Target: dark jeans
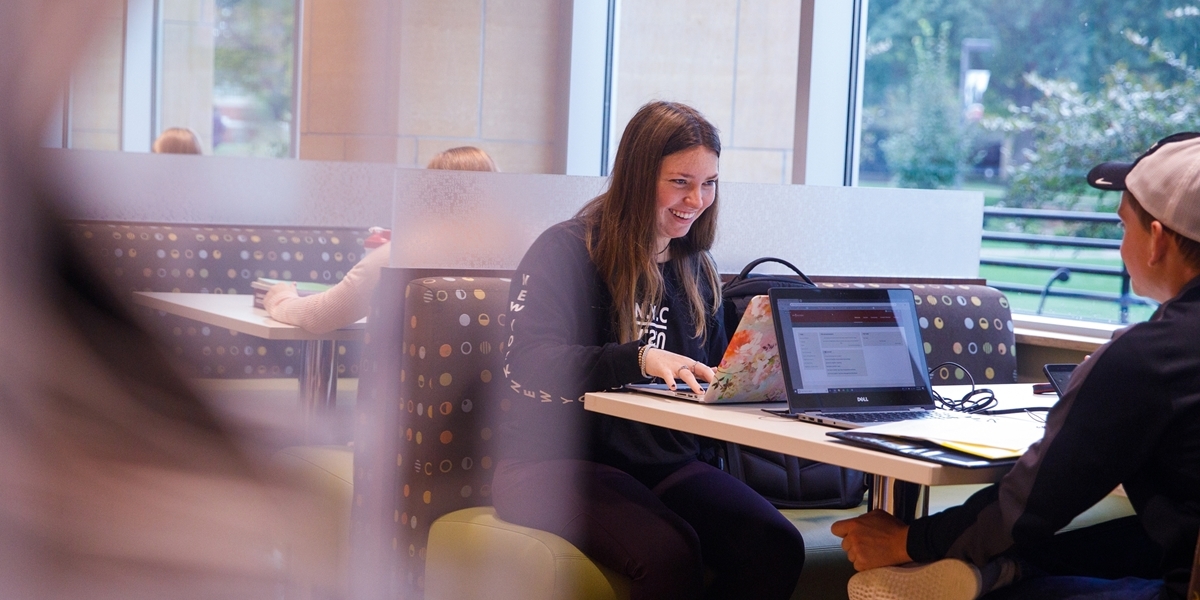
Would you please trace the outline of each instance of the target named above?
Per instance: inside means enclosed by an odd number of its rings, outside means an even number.
[[[804,560],[803,540],[794,526],[757,493],[724,472],[697,460],[684,466],[650,489],[622,470],[581,460],[505,461],[498,463],[491,490],[498,516],[506,521],[555,533],[573,544],[592,559],[630,578],[632,599],[713,598],[789,598],[794,589]],[[706,566],[715,576],[706,590],[704,583]]]
[[[1009,555],[1020,565],[1022,576],[1018,582],[986,594],[980,600],[1035,600],[1048,599],[1097,600],[1156,600],[1162,596],[1163,582],[1159,573],[1162,551],[1146,535],[1136,517],[1126,517],[1056,535],[1049,542],[1032,547],[1014,549]]]

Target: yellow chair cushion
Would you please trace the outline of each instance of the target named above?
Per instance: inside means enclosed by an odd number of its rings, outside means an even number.
[[[272,467],[282,479],[306,495],[309,503],[289,507],[297,513],[287,516],[293,521],[292,534],[279,541],[290,578],[297,587],[309,589],[312,596],[345,597],[348,592],[350,518],[353,494],[353,450],[345,446],[296,446],[278,451],[271,459]],[[294,539],[299,532],[303,532],[301,539]]]
[[[432,524],[429,536],[425,576],[425,600],[468,600],[473,599],[506,600],[622,600],[629,598],[628,579],[594,562],[567,541],[551,533],[507,523],[498,518],[492,506],[463,509],[444,515]]]

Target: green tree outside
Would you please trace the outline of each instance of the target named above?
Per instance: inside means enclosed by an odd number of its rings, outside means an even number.
[[[225,130],[223,142],[215,147],[215,153],[260,156],[285,157],[289,154],[293,99],[295,0],[216,0],[217,24],[214,34],[214,97],[227,102],[225,120],[234,123],[234,131]]]
[[[998,0],[872,0],[869,5],[863,96],[860,178],[864,184],[981,189],[988,205],[1113,212],[1120,196],[1088,188],[1084,176],[1093,165],[1108,160],[1133,159],[1157,140],[1173,132],[1198,129],[1200,76],[1189,61],[1200,53],[1200,7],[1173,0],[1031,0],[1017,3]],[[1078,264],[1121,264],[1115,251],[1088,251],[1009,243],[984,243],[984,256]],[[1115,238],[1121,234],[1116,226],[1039,220],[987,219],[987,229]],[[947,115],[946,105],[962,111],[960,68],[990,70],[990,81],[982,99],[983,114],[977,123]],[[912,176],[913,164],[937,164],[948,155],[949,144],[930,141],[957,126],[956,136],[965,146],[955,179]],[[1047,310],[1089,318],[1117,318],[1113,303],[1059,298],[1047,301]],[[985,266],[980,270],[986,277],[1029,285],[1044,282],[1048,271]],[[1120,282],[1117,278],[1078,275],[1058,287],[1113,293]],[[987,39],[992,51],[973,57],[964,50],[966,38]],[[1030,311],[1030,299],[1014,293],[1013,307]],[[1134,309],[1134,319],[1144,318],[1149,306]],[[917,100],[921,94],[937,95],[938,99]],[[938,23],[936,35],[928,23]]]
[[[918,20],[921,34],[912,38],[915,62],[911,83],[899,89],[889,99],[886,123],[892,134],[880,144],[888,163],[897,177],[898,187],[923,188],[950,188],[958,185],[960,170],[965,160],[967,142],[964,138],[964,129],[957,101],[956,86],[947,73],[950,22],[943,22],[935,34],[929,21]]]

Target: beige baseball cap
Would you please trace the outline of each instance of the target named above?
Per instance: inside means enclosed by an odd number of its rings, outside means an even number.
[[[1162,139],[1131,163],[1105,162],[1089,171],[1087,179],[1090,186],[1103,190],[1128,190],[1148,213],[1167,227],[1189,239],[1200,241],[1200,132],[1180,132]]]

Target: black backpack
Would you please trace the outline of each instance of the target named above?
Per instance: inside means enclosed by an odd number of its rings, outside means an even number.
[[[849,508],[861,505],[867,485],[863,472],[732,443],[715,442],[711,452],[722,458],[720,462],[725,470],[751,487],[778,508],[792,509],[803,508]],[[732,336],[752,296],[766,294],[771,287],[816,287],[810,278],[789,262],[778,258],[764,257],[751,262],[722,289],[726,335]],[[799,279],[788,276],[753,274],[752,269],[765,262],[774,262],[785,266],[795,272]]]
[[[723,286],[722,291],[726,336],[732,336],[753,296],[767,294],[767,290],[774,287],[817,287],[803,272],[785,260],[769,257],[762,257],[749,263],[730,282]],[[752,269],[766,262],[774,262],[785,266],[797,274],[801,280],[789,276],[753,274]]]

